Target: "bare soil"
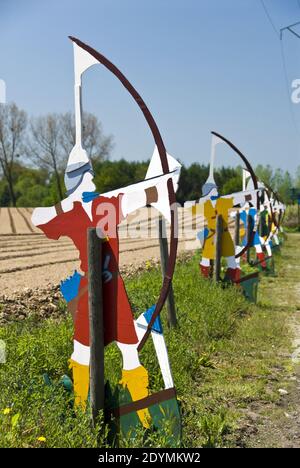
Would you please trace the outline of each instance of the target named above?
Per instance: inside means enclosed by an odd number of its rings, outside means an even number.
[[[0,213],[0,294],[10,297],[27,289],[47,290],[57,285],[76,270],[80,269],[78,254],[71,241],[66,238],[62,238],[58,241],[49,240],[37,229],[31,223],[30,218],[32,209],[26,208],[1,208]],[[156,210],[146,208],[127,218],[126,222],[122,223],[119,229],[120,245],[120,268],[127,272],[143,266],[149,261],[157,261],[160,257],[157,225],[158,215]],[[189,210],[179,209],[179,237],[178,252],[193,251],[199,247],[199,243],[196,239],[196,229]],[[197,218],[197,229],[203,228],[203,218]],[[166,232],[169,236],[169,228]],[[185,230],[183,234],[183,225]]]

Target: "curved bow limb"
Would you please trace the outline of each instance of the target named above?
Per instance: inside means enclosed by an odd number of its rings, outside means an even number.
[[[253,169],[250,163],[246,157],[231,141],[220,134],[214,131],[211,131],[211,134],[220,139],[228,145],[242,160],[246,166],[247,169],[251,176],[253,183],[254,189],[256,190],[258,189],[258,185],[257,178]],[[235,255],[236,258],[240,257],[247,252],[247,251],[250,247],[254,238],[256,229],[257,229],[257,225],[252,231],[252,233],[249,239],[247,239],[247,243],[241,251]],[[259,210],[260,204],[259,197],[257,197],[257,212],[259,212]]]
[[[157,125],[151,113],[146,104],[138,92],[120,70],[110,61],[103,55],[88,45],[84,43],[75,37],[69,36],[73,43],[86,52],[98,62],[104,66],[119,80],[135,101],[142,112],[147,122],[151,132],[160,157],[161,164],[163,173],[166,174],[170,172],[166,149],[161,135]],[[160,313],[163,307],[168,295],[175,267],[178,241],[177,234],[177,225],[178,219],[177,212],[176,197],[172,179],[170,177],[167,182],[170,211],[171,226],[170,243],[170,252],[165,276],[163,280],[162,288],[157,302],[156,307],[144,336],[139,345],[138,350],[140,351],[144,345],[150,333],[155,320]]]

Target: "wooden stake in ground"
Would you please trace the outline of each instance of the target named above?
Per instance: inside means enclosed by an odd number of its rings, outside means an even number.
[[[93,424],[95,424],[100,411],[104,411],[104,338],[103,315],[102,284],[102,239],[97,236],[96,228],[89,228],[87,236],[88,252],[88,284],[89,306],[90,342],[90,400],[92,411]]]
[[[234,233],[235,247],[239,246],[240,240],[240,214],[237,210],[235,220],[235,229]]]
[[[248,244],[250,237],[251,239],[253,228],[253,219],[248,213],[247,218],[247,242]],[[248,249],[247,250],[247,254],[246,252],[247,258],[247,263],[250,264],[250,256],[251,250],[250,245]]]
[[[168,243],[166,233],[165,221],[160,215],[159,220],[159,235],[160,251],[161,263],[162,277],[164,278],[166,274],[169,253],[168,252]],[[177,322],[176,312],[175,307],[175,302],[173,288],[171,282],[169,293],[166,301],[167,311],[167,316],[168,326],[172,327],[176,326]]]
[[[263,228],[262,217],[259,213],[258,217],[259,215],[258,231],[260,237],[263,237]]]
[[[221,250],[222,242],[223,222],[222,217],[221,215],[217,215],[216,223],[215,244],[215,282],[219,282],[221,278],[220,272],[221,274],[221,256],[222,248]]]

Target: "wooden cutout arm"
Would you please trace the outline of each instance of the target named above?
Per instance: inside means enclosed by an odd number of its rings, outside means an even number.
[[[34,226],[38,226],[47,223],[57,216],[57,214],[54,206],[50,207],[43,207],[35,208],[32,214],[31,221]]]
[[[37,226],[45,224],[49,222],[53,219],[58,215],[65,212],[70,211],[73,207],[73,201],[68,198],[66,198],[54,206],[50,207],[43,207],[35,208],[32,214],[31,221],[34,226]]]
[[[144,207],[153,203],[157,202],[158,198],[158,192],[156,187],[152,186],[145,189],[145,190],[134,192],[129,192],[124,194],[122,198],[122,213],[124,217],[140,208]]]
[[[184,207],[187,208],[194,207],[192,206],[199,205],[203,205],[206,201],[210,199],[210,195],[209,194],[205,196],[204,196],[197,200],[188,201],[184,202]]]
[[[226,195],[222,195],[222,198],[233,198],[234,207],[239,205],[243,206],[246,202],[255,202],[257,198],[257,196],[261,190],[250,190],[248,191],[243,191],[230,194]]]

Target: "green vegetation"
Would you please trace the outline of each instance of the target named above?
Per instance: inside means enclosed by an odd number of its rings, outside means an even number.
[[[59,200],[56,177],[47,170],[28,167],[19,163],[14,163],[13,179],[16,202],[16,206],[34,207],[39,206],[48,206],[54,204]],[[102,193],[137,182],[144,179],[149,162],[128,161],[122,159],[118,161],[105,160],[94,162],[95,182],[98,191]],[[182,204],[187,200],[199,199],[201,195],[201,188],[208,176],[208,165],[194,163],[186,168],[183,164],[177,195],[178,202]],[[241,168],[221,167],[215,171],[215,177],[221,194],[225,194],[240,191],[242,186]],[[283,201],[290,204],[290,190],[292,183],[290,176],[286,172],[286,178],[275,180],[272,186],[278,189]],[[0,206],[13,206],[7,181],[0,176]],[[63,188],[63,170],[59,176]],[[286,181],[290,180],[290,186]]]
[[[257,306],[247,303],[235,287],[224,288],[200,277],[198,267],[198,254],[191,259],[179,262],[175,271],[174,286],[179,323],[176,329],[168,330],[163,316],[164,328],[172,369],[182,413],[183,435],[183,445],[189,447],[208,447],[235,446],[237,432],[246,409],[252,402],[275,401],[278,397],[277,387],[280,377],[278,369],[286,364],[282,353],[289,345],[289,333],[287,321],[291,313],[291,307],[276,307],[276,278],[263,278],[260,287],[259,302]],[[0,328],[0,338],[7,343],[7,363],[0,365],[0,447],[97,447],[96,431],[91,428],[88,414],[79,413],[75,416],[72,406],[72,397],[59,383],[61,376],[69,373],[67,362],[72,350],[72,324],[70,319],[50,320],[40,321],[34,316],[20,323],[16,323]],[[135,313],[139,314],[156,301],[161,285],[161,274],[159,269],[149,266],[146,272],[125,280]],[[141,360],[150,372],[150,389],[155,391],[164,387],[150,340],[142,351]],[[115,345],[107,347],[105,367],[107,375],[112,383],[117,383],[121,373],[120,355]],[[151,432],[146,439],[142,431],[136,438],[129,441],[122,441],[122,446],[165,446],[166,442]],[[285,268],[284,246],[282,257],[278,257],[277,265],[280,270]],[[44,372],[49,375],[54,385],[46,386],[43,377]],[[268,382],[276,367],[277,377],[272,387]],[[105,444],[103,432],[99,444]],[[288,242],[294,238],[290,234]]]
[[[286,228],[293,229],[299,228],[298,224],[298,220],[299,214],[298,215],[299,209],[298,205],[294,204],[295,205],[288,205],[284,216],[284,225]]]

